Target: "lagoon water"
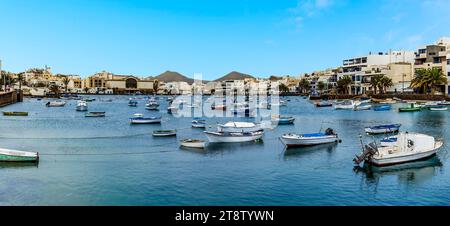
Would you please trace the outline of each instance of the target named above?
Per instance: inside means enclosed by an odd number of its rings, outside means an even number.
[[[450,205],[450,160],[448,156],[450,136],[449,132],[450,112],[433,112],[397,113],[398,104],[390,112],[360,111],[337,111],[330,108],[316,108],[307,100],[297,97],[289,97],[288,107],[280,107],[281,113],[296,116],[295,125],[280,126],[265,133],[263,142],[255,143],[210,145],[205,151],[179,149],[178,140],[185,138],[206,139],[201,129],[190,128],[191,118],[176,118],[166,113],[167,104],[165,100],[160,101],[162,112],[158,113],[145,110],[143,100],[136,109],[127,106],[128,96],[111,96],[113,102],[89,102],[89,111],[107,111],[107,118],[85,118],[83,113],[75,111],[76,101],[71,101],[63,108],[45,108],[46,100],[27,99],[22,103],[3,107],[1,111],[30,111],[29,117],[10,117],[0,116],[0,147],[21,150],[38,151],[41,156],[39,164],[10,164],[0,163],[0,205]],[[444,139],[444,145],[437,156],[429,160],[383,170],[354,168],[352,160],[355,154],[360,152],[359,134],[363,133],[363,127],[383,123],[402,123],[402,130],[425,133]],[[321,128],[331,127],[337,131],[342,140],[340,144],[314,147],[284,151],[284,147],[278,139],[283,133],[293,132],[302,133],[317,132]],[[129,124],[129,116],[138,112],[154,115],[163,114],[163,125],[147,125],[133,126]],[[178,129],[178,138],[155,138],[151,136],[152,129]],[[212,125],[230,120],[225,118],[208,118],[207,123]],[[374,138],[365,136],[366,142]]]

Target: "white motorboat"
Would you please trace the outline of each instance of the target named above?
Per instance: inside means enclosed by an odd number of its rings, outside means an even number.
[[[381,134],[398,132],[401,126],[401,124],[390,124],[386,125],[380,125],[368,127],[365,128],[365,132],[369,134]]]
[[[335,104],[334,107],[337,110],[351,110],[360,105],[361,103],[358,101],[349,100],[345,101],[338,103]]]
[[[353,110],[356,111],[370,110],[372,107],[372,105],[360,105],[358,106],[354,106]]]
[[[38,162],[39,160],[39,153],[35,152],[28,152],[15,150],[0,148],[0,162]]]
[[[323,133],[301,134],[285,134],[280,138],[283,144],[288,148],[293,147],[310,146],[331,143],[338,142],[339,140],[338,136],[335,132],[334,130],[329,128]]]
[[[153,131],[152,135],[155,137],[167,137],[176,136],[177,134],[177,130],[157,130]]]
[[[433,106],[429,106],[428,109],[431,111],[447,111],[448,109],[449,108],[445,105],[437,105]]]
[[[434,156],[439,148],[443,145],[443,142],[437,140],[433,137],[426,134],[402,132],[395,138],[398,138],[389,145],[383,146],[373,142],[363,146],[363,152],[354,158],[354,161],[357,165],[363,162],[377,166],[386,166],[422,160]]]
[[[66,103],[65,101],[50,101],[52,102],[47,102],[46,105],[48,107],[64,107]]]
[[[257,140],[261,139],[264,134],[264,130],[261,130],[263,129],[251,132],[218,132],[206,131],[204,132],[208,139],[210,143],[231,143],[244,142],[248,142]]]
[[[224,124],[218,124],[218,132],[250,132],[257,131],[261,129],[257,124],[250,122],[233,122],[231,121]]]
[[[130,123],[133,124],[156,124],[161,123],[161,117],[144,117],[144,115],[142,114],[134,114],[132,118],[130,118]]]
[[[180,146],[190,148],[195,148],[202,149],[206,147],[206,141],[202,140],[189,139],[185,139],[180,141]]]
[[[77,101],[76,111],[87,111],[88,109],[87,102],[82,100],[78,100],[80,101]]]

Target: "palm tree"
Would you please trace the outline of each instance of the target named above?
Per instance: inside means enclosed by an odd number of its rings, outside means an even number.
[[[17,80],[19,83],[19,90],[21,90],[23,81],[24,81],[24,74],[23,73],[19,73],[18,75],[17,73]]]
[[[337,85],[339,90],[343,91],[344,94],[347,94],[348,92],[348,87],[352,82],[352,80],[350,76],[348,75],[343,76],[341,79],[340,78],[337,82]]]
[[[380,80],[380,89],[383,94],[389,86],[390,87],[393,86],[393,82],[392,79],[387,77],[383,75]]]
[[[310,85],[309,81],[304,78],[300,80],[299,85],[300,88],[302,93],[303,93],[309,89]]]
[[[153,90],[155,94],[157,94],[159,87],[159,82],[156,78],[153,83]]]
[[[68,76],[64,76],[62,80],[62,81],[65,86],[65,93],[67,93],[68,89],[68,85],[70,82],[70,78]]]
[[[426,91],[431,89],[432,94],[434,95],[435,91],[436,88],[441,85],[447,84],[447,77],[443,73],[441,69],[435,68],[431,68],[433,69],[418,69],[415,74],[415,78],[411,81],[411,87],[414,88],[419,89],[420,92],[425,93]]]
[[[57,98],[61,97],[60,96],[59,87],[56,85],[54,84],[49,87],[50,92],[52,92],[55,96]]]
[[[372,76],[370,80],[370,83],[374,91],[374,94],[377,94],[377,90],[380,85],[380,81],[381,82],[383,76],[381,75],[374,75],[376,76]]]
[[[89,88],[87,87],[85,87],[84,90],[85,93],[87,94],[89,90]]]
[[[323,81],[319,81],[317,85],[317,87],[319,91],[320,95],[322,95],[322,92],[325,88],[325,83]]]
[[[280,83],[278,87],[280,92],[285,93],[285,92],[289,92],[289,88],[283,83]]]

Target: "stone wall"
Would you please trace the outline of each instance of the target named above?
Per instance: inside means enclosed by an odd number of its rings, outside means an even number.
[[[1,93],[0,94],[0,107],[6,106],[7,105],[12,104],[17,102],[17,95],[16,91],[9,91],[11,92]]]

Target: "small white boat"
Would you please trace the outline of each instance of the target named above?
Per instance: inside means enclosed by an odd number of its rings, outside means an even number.
[[[88,109],[87,102],[82,100],[78,100],[80,101],[77,101],[76,111],[87,111]]]
[[[204,132],[208,139],[210,143],[229,143],[248,142],[253,141],[261,139],[264,134],[264,130],[260,130],[251,132],[218,132],[206,131]]]
[[[202,119],[193,118],[195,119],[192,122],[192,127],[195,128],[206,128],[206,120]]]
[[[329,128],[323,133],[301,134],[285,134],[280,138],[283,144],[288,148],[293,147],[310,146],[324,144],[337,142],[339,141],[338,136],[335,132],[334,130]]]
[[[278,116],[273,116],[271,120],[273,124],[282,125],[287,125],[294,124],[295,120],[295,118],[291,116],[286,116],[276,115]]]
[[[383,146],[379,145],[374,142],[363,146],[363,152],[355,157],[353,161],[358,165],[363,162],[377,166],[386,166],[399,164],[426,159],[435,155],[437,151],[443,144],[443,142],[437,140],[433,137],[425,134],[403,132],[396,136],[397,140],[387,146]]]
[[[354,110],[353,108],[354,111],[370,110],[372,107],[372,105],[361,105],[357,106],[354,106]]]
[[[437,105],[433,106],[429,106],[428,109],[431,111],[447,111],[448,109],[449,108],[445,105]]]
[[[349,100],[341,102],[335,104],[334,107],[337,110],[351,110],[360,105],[361,103],[357,101]]]
[[[180,141],[180,146],[189,148],[193,148],[204,149],[206,146],[206,141],[202,140],[189,139],[185,139]]]
[[[50,101],[52,102],[47,102],[46,105],[48,107],[64,107],[66,103],[65,101]]]
[[[138,102],[137,101],[130,98],[129,103],[128,101],[128,106],[133,107],[137,107],[138,106]]]
[[[369,134],[381,134],[398,132],[401,126],[401,124],[390,124],[386,125],[380,125],[368,127],[365,128],[365,132]]]
[[[250,132],[257,131],[261,129],[259,126],[254,123],[250,122],[233,122],[231,121],[224,124],[218,124],[217,126],[218,132]]]
[[[169,106],[171,107],[168,107],[167,113],[170,114],[176,114],[177,113],[179,109],[176,107]]]
[[[161,123],[161,117],[144,117],[144,115],[142,114],[134,114],[132,118],[130,118],[130,123],[133,124],[156,124]]]
[[[6,149],[0,148],[0,162],[38,162],[39,160],[39,153],[35,152],[29,152]]]

